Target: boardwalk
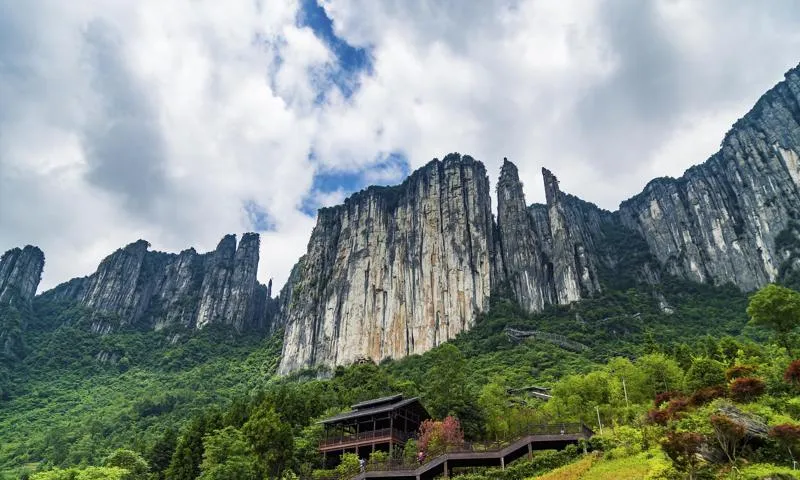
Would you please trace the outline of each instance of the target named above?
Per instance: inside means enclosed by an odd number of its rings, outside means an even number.
[[[434,458],[415,469],[411,469],[408,465],[399,465],[395,466],[381,465],[370,466],[367,471],[356,476],[351,480],[382,479],[407,480],[427,480],[442,474],[448,475],[453,468],[464,467],[505,467],[505,465],[524,456],[529,455],[535,450],[561,449],[570,444],[577,444],[580,440],[589,438],[594,434],[589,428],[582,424],[554,424],[535,426],[529,430],[529,434],[522,437],[507,446],[486,450],[480,450],[468,445],[463,450],[449,452]]]

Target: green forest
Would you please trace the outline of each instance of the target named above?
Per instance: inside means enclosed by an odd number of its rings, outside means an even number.
[[[318,446],[323,431],[318,421],[363,400],[399,393],[418,397],[436,420],[433,437],[392,452],[396,457],[411,459],[421,447],[431,456],[446,451],[454,441],[510,443],[527,425],[560,422],[583,422],[596,433],[587,443],[560,451],[543,451],[499,469],[474,469],[452,472],[465,480],[501,479],[732,478],[797,478],[792,461],[800,458],[800,293],[774,284],[748,295],[731,286],[716,287],[669,279],[660,285],[613,289],[568,306],[553,306],[538,314],[527,314],[502,294],[493,298],[490,311],[480,316],[472,330],[428,352],[403,359],[300,372],[284,379],[275,375],[281,348],[282,331],[266,338],[215,326],[193,333],[184,330],[148,332],[124,327],[106,335],[92,331],[98,315],[76,306],[37,300],[29,311],[3,307],[0,318],[4,332],[16,331],[20,340],[6,348],[0,372],[0,479],[60,480],[109,479],[142,480],[348,478],[359,471],[358,459],[348,454],[334,470],[324,470]],[[518,389],[533,385],[549,388],[553,398],[545,402]],[[507,328],[537,333],[524,340],[508,335]],[[386,462],[386,453],[377,453],[369,462]]]

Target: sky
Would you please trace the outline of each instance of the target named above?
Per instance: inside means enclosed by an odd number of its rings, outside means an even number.
[[[201,252],[213,249],[224,234],[254,231],[261,233],[259,280],[281,286],[305,249],[319,207],[333,205],[369,184],[398,184],[410,171],[451,152],[469,154],[486,164],[493,186],[504,156],[518,164],[528,203],[544,200],[540,170],[544,165],[560,178],[562,189],[611,210],[655,177],[676,176],[716,151],[727,129],[800,60],[800,3],[793,0],[650,0],[169,0],[108,1],[104,0],[0,0],[0,251],[27,244],[40,245],[47,259],[40,292],[72,277],[91,274],[102,258],[120,247],[143,237],[157,250],[176,252],[192,246]]]

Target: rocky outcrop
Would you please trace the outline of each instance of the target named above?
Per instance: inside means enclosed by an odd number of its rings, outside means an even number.
[[[278,300],[271,298],[271,288],[257,283],[256,276],[259,259],[259,235],[254,233],[245,233],[237,247],[235,235],[226,235],[213,252],[199,254],[193,249],[184,250],[179,255],[149,251],[149,244],[142,239],[118,250],[103,260],[95,273],[88,277],[74,279],[43,294],[46,298],[76,302],[95,311],[117,315],[120,324],[130,324],[160,330],[169,327],[201,328],[210,324],[229,324],[240,331],[251,329],[271,331],[276,328],[274,323]],[[114,325],[92,325],[99,332],[109,331]]]
[[[6,251],[0,258],[0,305],[6,305],[29,306],[37,290],[41,277],[44,265],[44,253],[37,247],[28,245],[21,249],[17,248]]]
[[[303,367],[349,363],[361,357],[377,360],[423,352],[472,327],[477,313],[488,309],[494,258],[494,234],[488,178],[483,165],[470,157],[451,154],[441,161],[435,160],[412,174],[402,185],[395,187],[371,187],[348,198],[342,206],[321,209],[299,272],[284,290],[286,329],[280,372],[286,373]]]
[[[598,272],[600,249],[598,244],[603,238],[603,225],[613,223],[613,215],[593,205],[561,192],[557,179],[548,169],[542,169],[547,204],[527,206],[516,166],[505,158],[497,186],[498,208],[498,227],[505,278],[518,302],[529,311],[537,311],[550,304],[566,304],[601,290]]]
[[[488,184],[482,165],[471,158],[452,155],[421,168],[399,187],[371,188],[352,196],[342,206],[321,210],[305,256],[298,263],[281,295],[281,318],[287,322],[281,373],[309,366],[346,364],[364,356],[376,360],[422,352],[472,326],[476,314],[488,308],[488,294],[506,288],[528,311],[537,311],[550,304],[567,304],[608,288],[627,288],[632,282],[659,283],[665,274],[713,284],[732,283],[747,291],[775,280],[800,283],[800,68],[795,68],[729,131],[719,152],[678,179],[665,178],[651,181],[642,193],[622,203],[618,212],[609,212],[560,191],[556,176],[543,168],[546,203],[527,206],[516,166],[505,160],[497,186],[498,222],[492,223]],[[673,309],[655,294],[664,313]]]
[[[721,284],[730,282],[746,290],[754,289],[777,278],[782,261],[780,253],[776,251],[776,238],[790,220],[800,218],[800,78],[800,67],[786,73],[786,78],[761,98],[753,109],[728,132],[719,151],[705,163],[690,169],[679,179],[663,178],[650,182],[642,193],[621,204],[619,214],[622,222],[645,237],[651,251],[670,273],[692,280]]]

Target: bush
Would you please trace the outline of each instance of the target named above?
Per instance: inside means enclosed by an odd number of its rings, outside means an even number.
[[[343,477],[353,476],[358,474],[360,469],[360,464],[359,459],[357,455],[352,453],[346,453],[342,455],[341,463],[336,467],[335,472],[339,475]]]
[[[675,391],[667,391],[659,393],[655,396],[654,403],[654,407],[660,407],[664,403],[668,402],[674,398],[682,396],[681,392]]]
[[[784,374],[784,380],[792,385],[796,387],[800,387],[800,358],[791,362],[787,368]]]
[[[369,457],[369,464],[382,464],[387,462],[389,458],[389,453],[382,451],[378,450],[371,453]]]
[[[721,385],[702,388],[693,393],[689,400],[689,404],[695,407],[704,405],[716,399],[727,397],[727,389]]]
[[[695,390],[706,387],[722,384],[725,382],[725,366],[720,362],[707,357],[700,357],[694,359],[687,373],[686,382],[690,390]]]
[[[731,396],[734,400],[741,402],[749,402],[762,395],[766,391],[766,386],[763,380],[753,377],[736,378],[730,385],[729,388]]]
[[[757,366],[753,365],[742,364],[740,365],[735,365],[725,371],[725,377],[727,381],[731,381],[738,378],[751,376],[757,371]]]
[[[690,479],[701,464],[698,455],[705,441],[705,437],[699,433],[687,432],[668,432],[666,438],[662,440],[661,445],[663,450],[672,461],[676,469],[680,471],[689,473]]]

